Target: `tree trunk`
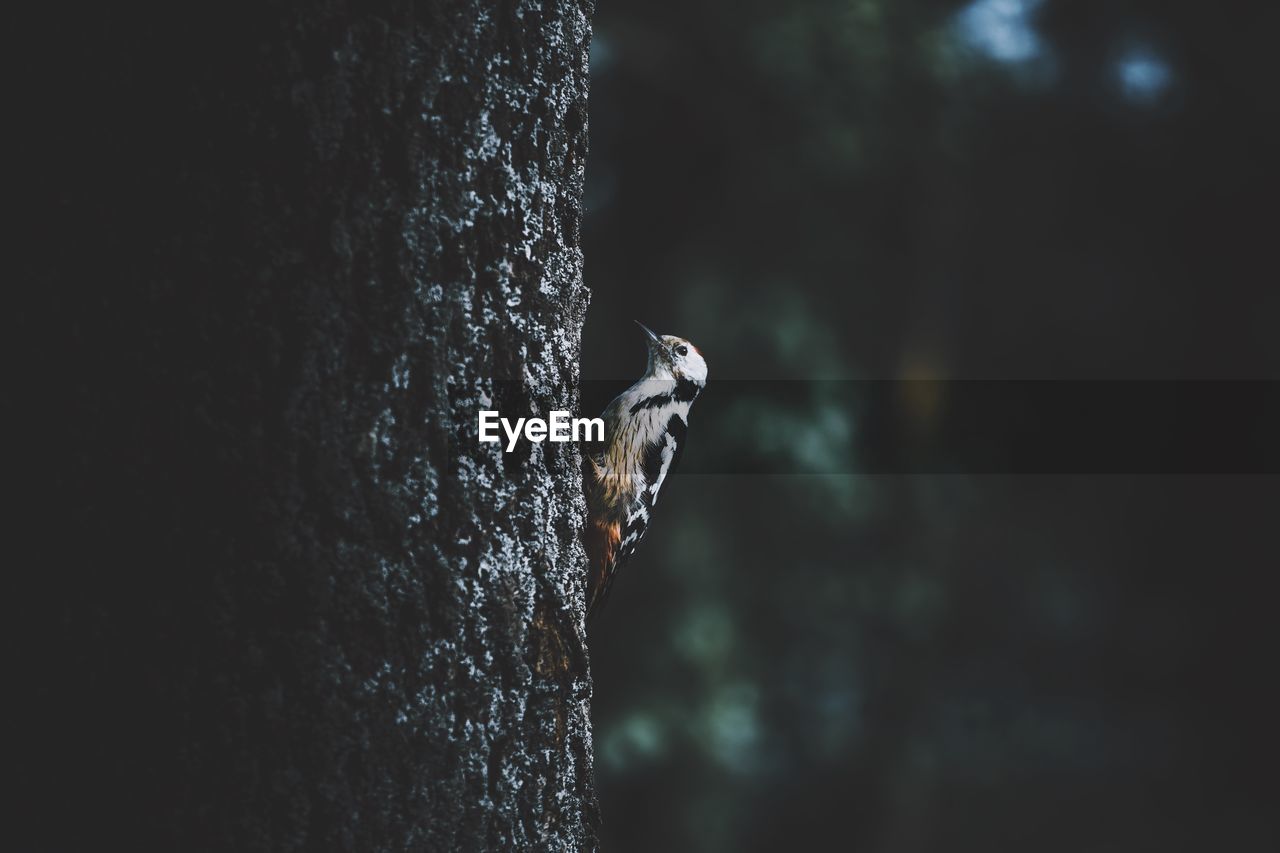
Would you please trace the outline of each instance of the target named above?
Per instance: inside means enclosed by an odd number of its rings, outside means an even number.
[[[577,408],[578,346],[587,301],[578,242],[584,160],[590,0],[506,3],[460,2],[259,4],[250,12],[172,4],[145,13],[103,8],[68,21],[22,21],[18,65],[40,80],[17,104],[23,173],[14,192],[26,218],[20,271],[33,301],[15,310],[33,356],[52,368],[31,383],[33,446],[25,489],[39,556],[22,575],[25,729],[23,808],[28,849],[299,850],[594,849],[596,841],[587,665],[584,650],[581,460],[574,444],[527,444],[511,455],[476,439],[479,408],[519,415]]]

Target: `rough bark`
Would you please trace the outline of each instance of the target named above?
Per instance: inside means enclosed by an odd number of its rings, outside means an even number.
[[[18,107],[26,170],[16,192],[27,217],[21,273],[35,299],[16,311],[50,371],[31,384],[39,445],[25,480],[39,556],[25,576],[25,662],[24,839],[31,849],[401,850],[594,849],[589,677],[582,645],[581,461],[573,444],[541,444],[510,455],[476,441],[476,412],[491,400],[507,415],[576,408],[579,336],[587,301],[578,239],[584,159],[590,1],[259,4],[249,11],[179,4],[145,12],[83,11],[72,21],[23,21],[21,63],[42,76]]]

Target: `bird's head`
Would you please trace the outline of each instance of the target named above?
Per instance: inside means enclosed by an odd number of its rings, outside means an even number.
[[[668,378],[689,380],[700,387],[705,385],[707,378],[707,365],[701,353],[690,341],[674,336],[656,334],[642,324],[638,323],[647,336],[649,359],[646,374],[649,378],[662,379]]]

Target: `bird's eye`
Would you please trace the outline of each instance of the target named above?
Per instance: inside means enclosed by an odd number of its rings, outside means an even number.
[[[675,353],[679,356],[683,357],[688,354],[688,348],[684,345],[678,345],[675,349]]]

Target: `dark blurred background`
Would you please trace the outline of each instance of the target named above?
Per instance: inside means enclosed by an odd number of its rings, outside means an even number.
[[[744,401],[740,421],[692,418],[684,472],[666,487],[649,536],[591,629],[597,773],[607,850],[1277,850],[1275,600],[1280,486],[1274,476],[857,474],[858,419],[812,390],[801,409]],[[622,389],[643,367],[643,343],[631,320],[692,339],[706,354],[713,374],[702,408],[758,379],[1280,379],[1274,251],[1280,132],[1274,46],[1280,15],[1269,5],[1097,0],[679,0],[614,0],[596,9],[585,253],[593,302],[585,334],[584,376]],[[725,442],[748,442],[794,458],[794,474],[688,473]],[[946,394],[911,407],[923,430],[946,415]]]

